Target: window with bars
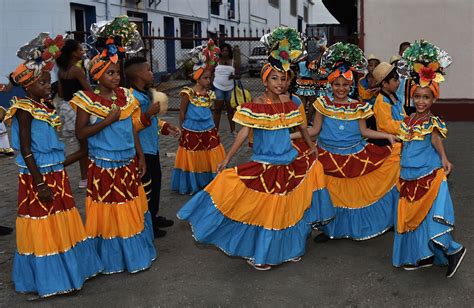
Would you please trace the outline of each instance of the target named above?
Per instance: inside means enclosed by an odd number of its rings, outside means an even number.
[[[303,13],[304,22],[308,23],[308,18],[309,18],[308,14],[309,16],[309,11],[307,6],[304,6],[304,15]]]

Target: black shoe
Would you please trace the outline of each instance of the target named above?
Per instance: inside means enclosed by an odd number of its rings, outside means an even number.
[[[313,239],[315,243],[322,243],[326,242],[330,240],[330,237],[324,233],[321,233],[318,235]]]
[[[408,271],[418,270],[419,269],[423,268],[430,267],[433,265],[434,261],[434,256],[427,258],[419,261],[417,265],[407,265],[403,266],[404,269]]]
[[[2,226],[0,226],[0,236],[5,235],[11,234],[13,231],[13,229],[8,227]]]
[[[165,236],[167,232],[164,230],[160,230],[162,229],[155,228],[154,231],[154,238],[157,239],[155,238],[160,238]]]
[[[467,251],[465,247],[464,246],[461,250],[456,253],[452,255],[448,255],[448,270],[446,274],[447,278],[450,278],[454,276],[460,265]]]
[[[158,216],[155,221],[155,222],[159,228],[164,228],[172,226],[174,223],[174,221],[162,216]]]

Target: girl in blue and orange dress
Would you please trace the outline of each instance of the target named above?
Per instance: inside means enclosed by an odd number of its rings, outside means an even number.
[[[86,153],[77,152],[65,158],[64,145],[58,138],[58,131],[61,126],[60,120],[54,108],[47,100],[51,91],[51,79],[49,71],[52,67],[52,63],[63,38],[57,37],[53,42],[48,36],[40,35],[37,40],[42,42],[43,46],[32,45],[35,51],[32,59],[19,66],[12,75],[13,81],[25,89],[26,97],[22,98],[14,97],[6,116],[6,122],[12,125],[12,142],[14,149],[21,152],[16,158],[16,162],[20,169],[16,226],[17,250],[14,257],[12,278],[17,292],[33,292],[42,297],[66,293],[81,289],[85,280],[101,272],[103,268],[92,241],[87,236],[79,213],[75,206],[67,174],[64,167],[77,160]],[[44,49],[54,51],[49,57]]]
[[[172,172],[172,190],[179,192],[181,194],[193,194],[199,191],[212,181],[216,175],[218,164],[224,159],[225,151],[221,143],[213,118],[211,107],[215,99],[215,93],[209,89],[211,84],[212,66],[209,60],[204,55],[209,53],[208,48],[204,48],[203,52],[196,55],[199,59],[195,60],[194,71],[192,77],[195,82],[194,87],[186,87],[181,90],[180,95],[180,112],[179,121],[182,132],[181,135],[175,161],[175,166]],[[216,56],[211,53],[211,58]]]
[[[411,73],[414,81],[410,95],[414,102],[416,112],[405,118],[401,125],[400,137],[403,141],[403,149],[401,158],[400,187],[400,196],[396,218],[396,229],[393,250],[392,262],[395,267],[403,267],[407,270],[413,270],[434,265],[449,265],[446,275],[449,279],[455,274],[465,255],[467,249],[453,239],[451,233],[454,228],[454,210],[446,178],[452,170],[452,165],[447,158],[442,141],[447,136],[447,129],[445,123],[437,117],[431,114],[430,109],[435,100],[439,98],[439,82],[444,80],[443,76],[444,68],[451,63],[441,59],[441,52],[437,47],[425,41],[417,41],[408,48],[400,61],[405,61],[412,69]]]
[[[219,166],[220,173],[204,190],[198,193],[178,211],[178,218],[191,222],[195,239],[199,242],[213,244],[229,255],[244,257],[256,270],[270,270],[272,265],[277,265],[287,261],[298,262],[305,251],[306,241],[313,224],[323,224],[332,219],[334,212],[325,184],[322,166],[318,163],[314,145],[310,140],[306,128],[303,124],[303,115],[298,111],[298,106],[283,94],[286,89],[286,78],[289,67],[288,57],[281,57],[289,48],[295,57],[298,53],[297,47],[301,48],[301,42],[284,40],[273,42],[269,63],[263,67],[261,75],[266,88],[266,93],[254,101],[239,106],[233,120],[243,126],[239,132],[227,156]],[[253,154],[250,162],[226,169],[230,160],[247,138],[250,130],[253,130]],[[308,150],[299,152],[291,143],[290,132],[291,127],[299,127],[303,135]],[[279,38],[294,29],[278,28]]]
[[[87,139],[89,160],[86,205],[86,233],[94,241],[99,255],[104,265],[104,273],[109,274],[125,271],[133,273],[149,268],[157,256],[153,241],[153,231],[150,213],[148,211],[147,199],[140,178],[146,172],[145,159],[137,134],[140,125],[149,122],[144,115],[140,116],[138,103],[129,89],[119,87],[120,77],[119,57],[122,49],[116,46],[114,39],[107,39],[105,50],[91,60],[90,73],[94,80],[98,82],[98,87],[94,92],[80,91],[76,93],[70,103],[77,112],[76,127],[76,134],[79,139]]]
[[[335,43],[322,57],[323,69],[329,72],[328,81],[331,85],[333,94],[333,100],[326,96],[318,98],[314,103],[316,114],[312,126],[309,130],[311,135],[318,135],[317,143],[319,155],[319,159],[323,166],[327,181],[327,186],[336,211],[335,219],[319,230],[325,232],[316,237],[315,241],[324,241],[330,238],[348,238],[358,240],[364,240],[382,234],[393,226],[393,216],[398,197],[396,184],[399,173],[399,160],[400,146],[392,146],[380,147],[367,143],[364,138],[387,139],[394,145],[396,136],[371,130],[367,128],[365,120],[372,115],[371,105],[367,102],[354,101],[348,97],[353,80],[353,70],[360,70],[365,67],[366,61],[361,50],[356,46],[351,44]],[[298,137],[297,133],[291,137]]]

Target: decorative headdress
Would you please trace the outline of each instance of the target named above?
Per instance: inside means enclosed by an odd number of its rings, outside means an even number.
[[[286,72],[290,70],[290,65],[297,62],[304,56],[303,49],[304,45],[303,42],[303,38],[299,32],[292,28],[284,27],[278,27],[270,33],[264,35],[260,40],[265,46],[268,52],[268,62],[262,69],[261,75],[263,80],[265,80],[272,69],[282,72]]]
[[[217,47],[211,38],[207,43],[196,47],[192,49],[189,53],[191,57],[193,64],[193,73],[192,77],[194,80],[198,80],[202,74],[206,69],[211,69],[216,66],[219,60],[220,49]]]
[[[439,98],[439,83],[445,80],[444,76],[445,74],[444,69],[448,67],[452,62],[451,58],[447,53],[431,43],[423,40],[416,41],[404,51],[402,58],[398,61],[397,68],[398,73],[403,77],[412,79],[412,86],[410,92],[412,96],[417,87],[429,87],[432,91],[435,97]]]
[[[354,77],[352,72],[366,73],[367,61],[361,49],[357,46],[353,44],[339,42],[330,46],[322,55],[318,73],[320,77],[324,79],[327,77],[329,83],[331,83],[340,76],[344,77],[346,80],[353,81]]]
[[[89,71],[94,80],[98,80],[112,63],[116,63],[125,57],[125,54],[133,54],[138,52],[143,49],[144,45],[135,23],[129,21],[128,16],[119,16],[112,20],[96,23],[91,26],[91,31],[94,45],[98,53],[91,61],[89,65]]]
[[[64,41],[61,35],[56,36],[54,39],[50,38],[49,33],[40,33],[38,36],[22,47],[17,52],[17,56],[25,61],[17,67],[11,76],[14,82],[23,87],[27,87],[35,82],[41,75],[43,71],[51,71],[54,66],[54,61],[61,53],[60,49],[64,46]]]

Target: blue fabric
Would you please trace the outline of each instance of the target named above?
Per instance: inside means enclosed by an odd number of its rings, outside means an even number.
[[[231,98],[231,97],[233,90],[225,91],[221,90],[216,87],[214,87],[216,98],[216,100],[223,100],[229,102],[230,102]]]
[[[401,77],[399,78],[400,82],[398,89],[396,91],[396,95],[398,98],[401,105],[403,106],[405,102],[405,85],[407,81],[407,79],[403,77]]]
[[[336,216],[334,220],[321,229],[326,234],[331,238],[348,238],[356,240],[363,240],[371,238],[381,234],[390,228],[394,225],[394,214],[399,196],[399,192],[395,186],[389,191],[383,197],[374,203],[366,207],[358,209],[340,208],[336,206]]]
[[[290,137],[290,130],[286,128],[275,130],[268,130],[253,128],[253,153],[251,160],[253,161],[278,165],[286,165],[291,163],[298,155],[297,150],[292,145]]]
[[[336,119],[325,116],[323,116],[322,128],[318,140],[318,146],[334,154],[346,155],[358,153],[364,149],[367,143],[361,134],[359,126],[359,120],[344,120]]]
[[[416,140],[407,142],[403,142],[403,149],[401,155],[401,167],[400,178],[407,180],[412,180],[417,179],[430,173],[433,171],[442,167],[441,159],[438,153],[432,144],[432,135],[430,134],[425,136],[424,140]]]
[[[312,223],[324,222],[330,220],[334,215],[334,211],[329,194],[325,188],[314,192],[311,207],[307,209],[302,218],[296,225],[282,230],[270,230],[259,226],[251,225],[229,219],[222,214],[215,206],[208,192],[203,190],[197,194],[180,209],[177,215],[180,219],[189,221],[192,226],[195,239],[199,242],[206,244],[213,244],[229,255],[253,259],[256,264],[280,264],[293,258],[301,256],[305,253],[306,240],[311,231]],[[234,206],[240,206],[237,202]]]
[[[38,167],[43,167],[60,164],[65,160],[64,145],[59,139],[56,130],[51,125],[44,121],[38,120],[33,118],[31,124],[31,149]],[[15,115],[12,122],[12,131],[11,135],[13,148],[17,151],[21,151],[20,150],[19,123]],[[27,167],[20,152],[16,158],[16,164],[21,167]]]
[[[300,78],[301,77],[311,78],[313,73],[307,68],[307,62],[305,61],[300,61],[298,64],[299,72],[298,74]]]
[[[434,263],[438,265],[447,265],[447,256],[458,252],[462,247],[462,245],[454,241],[451,234],[454,224],[454,210],[447,182],[443,181],[438,192],[438,194],[430,210],[425,218],[416,230],[402,234],[395,232],[394,239],[392,261],[393,265],[397,267],[408,265],[415,265],[421,260],[433,256],[435,257]],[[395,222],[397,218],[395,214]]]
[[[296,95],[290,95],[291,101],[293,102],[299,107],[302,103],[301,99]]]
[[[172,172],[171,189],[180,193],[181,194],[194,194],[201,190],[211,182],[215,177],[217,173],[207,172],[194,172],[184,171],[175,167]]]
[[[106,239],[99,237],[92,239],[96,247],[98,254],[101,259],[104,266],[104,274],[110,274],[125,271],[132,273],[144,270],[150,267],[152,262],[156,259],[157,255],[153,242],[154,237],[151,216],[148,210],[145,214],[144,230],[137,234],[128,238],[117,238]]]
[[[151,124],[138,132],[140,143],[144,154],[148,154],[155,155],[159,152],[159,134],[158,119],[155,115],[151,119]],[[134,89],[133,93],[134,97],[138,100],[140,104],[141,112],[143,114],[148,110],[151,104],[150,98],[148,94],[135,89]]]
[[[369,87],[367,76],[367,75],[362,78],[361,77],[360,81],[359,81],[362,87],[367,90]],[[376,95],[375,95],[370,99],[368,100],[366,99],[363,101],[367,102],[373,106],[375,103],[376,99]]]
[[[136,153],[134,143],[132,117],[131,116],[125,119],[117,121],[105,127],[96,134],[88,138],[89,155],[94,158],[101,159],[106,159],[116,161],[127,161],[134,157]],[[103,120],[98,118],[96,123],[98,123]]]
[[[22,255],[16,252],[14,257],[12,278],[16,292],[34,292],[39,294],[39,296],[46,296],[81,289],[86,279],[100,273],[103,269],[102,264],[93,246],[92,240],[89,239],[78,243],[68,251],[48,256],[37,257],[33,255]]]
[[[191,131],[199,132],[206,131],[210,130],[215,127],[215,126],[211,109],[208,107],[199,107],[189,102],[187,109],[184,122],[183,121],[182,127]]]

